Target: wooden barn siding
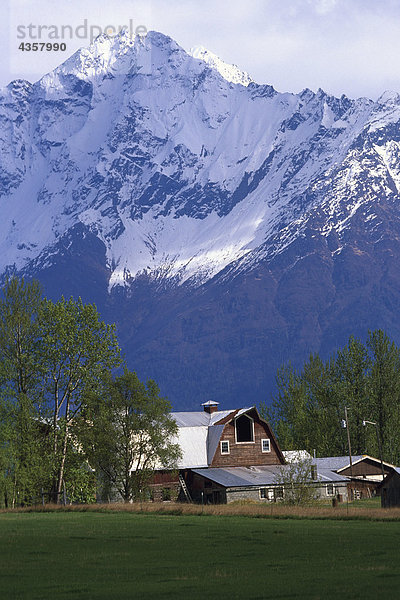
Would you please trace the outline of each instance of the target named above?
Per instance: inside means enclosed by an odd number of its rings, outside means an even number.
[[[354,499],[356,490],[360,493],[362,499],[371,497],[377,494],[377,491],[379,486],[379,482],[369,482],[365,480],[361,480],[357,481],[353,480],[347,484],[348,494],[350,499]]]
[[[213,492],[218,491],[221,493],[223,502],[226,502],[226,493],[224,487],[216,483],[209,480],[205,477],[192,473],[190,479],[190,491],[193,499],[199,502],[207,500],[207,496]],[[204,495],[202,497],[202,491]]]
[[[396,472],[391,478],[382,485],[381,492],[381,504],[382,508],[400,507],[400,477]]]
[[[179,482],[179,476],[177,471],[156,471],[152,476],[150,483],[150,485],[165,484],[171,483],[175,483]]]
[[[372,461],[365,460],[353,465],[353,476],[374,475],[382,475],[381,465],[372,462]],[[346,476],[350,476],[350,466],[346,470],[340,471],[340,475]],[[391,473],[393,469],[389,468],[384,465],[384,470],[385,474]]]
[[[235,426],[233,421],[226,424],[222,435],[219,441],[229,441],[230,450],[230,454],[226,455],[221,455],[221,448],[219,443],[211,465],[213,467],[223,467],[282,464],[276,445],[266,424],[258,420],[255,413],[250,413],[254,420],[254,432],[255,442],[249,442],[237,444],[235,440]],[[270,438],[271,450],[268,454],[261,451],[261,439]]]

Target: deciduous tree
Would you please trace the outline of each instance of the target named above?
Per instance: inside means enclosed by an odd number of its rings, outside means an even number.
[[[171,404],[160,395],[160,390],[153,380],[148,380],[146,384],[140,381],[135,373],[125,369],[123,374],[113,380],[109,378],[101,394],[92,396],[91,406],[85,413],[84,430],[80,438],[85,440],[85,447],[91,463],[102,475],[109,487],[117,491],[126,503],[139,496],[144,490],[155,468],[174,469],[180,454],[180,446],[172,441],[177,432],[177,426],[170,414]]]
[[[53,445],[52,449],[55,481],[55,499],[60,500],[68,451],[79,442],[73,435],[73,426],[89,393],[96,393],[100,388],[105,374],[120,364],[120,352],[115,333],[115,327],[101,321],[95,306],[91,304],[84,304],[80,299],[76,301],[72,298],[68,300],[62,299],[56,303],[47,300],[43,303],[40,318],[42,338],[42,365],[44,369],[43,385],[45,396],[52,413]]]

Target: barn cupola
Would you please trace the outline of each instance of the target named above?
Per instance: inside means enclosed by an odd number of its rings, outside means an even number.
[[[218,411],[218,407],[219,403],[214,401],[209,400],[201,405],[204,407],[204,412],[211,414]]]

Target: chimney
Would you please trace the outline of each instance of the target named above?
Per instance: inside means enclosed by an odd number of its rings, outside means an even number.
[[[204,408],[204,412],[210,414],[214,413],[218,411],[218,404],[220,403],[213,401],[208,401],[202,404],[202,405]]]

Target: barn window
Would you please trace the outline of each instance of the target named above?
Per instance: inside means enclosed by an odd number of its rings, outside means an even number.
[[[230,454],[229,441],[221,441],[220,447],[221,449],[221,454]]]
[[[236,438],[236,443],[250,442],[254,442],[254,424],[252,419],[246,415],[242,415],[241,417],[237,418],[235,422]]]
[[[268,439],[262,439],[261,442],[262,452],[265,453],[269,453],[271,450],[270,444],[270,440]]]
[[[326,490],[327,496],[333,496],[334,494],[334,488],[333,484],[327,484],[327,486]]]
[[[269,501],[273,501],[274,499],[274,489],[272,488],[261,488],[260,487],[259,492],[260,499],[264,499]]]
[[[284,497],[283,487],[278,487],[276,488],[275,489],[275,499],[278,500],[282,500]]]

